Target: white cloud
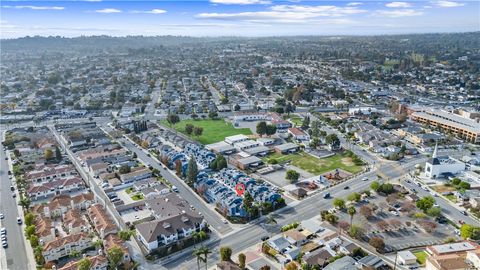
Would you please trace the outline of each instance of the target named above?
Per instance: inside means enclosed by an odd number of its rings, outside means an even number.
[[[466,5],[463,3],[452,1],[442,0],[440,1],[436,1],[432,2],[432,4],[438,7],[450,8],[451,7],[458,7]]]
[[[167,12],[166,10],[160,9],[151,9],[153,10],[142,11],[136,10],[130,12],[135,13],[153,14],[163,14]]]
[[[39,6],[23,5],[19,5],[17,6],[2,6],[2,8],[19,9],[23,9],[40,10],[62,10],[66,8],[59,6]]]
[[[196,15],[195,18],[206,19],[229,20],[234,20],[252,22],[287,22],[302,23],[315,18],[324,17],[340,17],[348,15],[363,13],[367,12],[366,10],[362,10],[355,7],[320,6],[289,5],[278,5],[270,7],[267,11],[244,12],[234,13],[201,13]]]
[[[211,3],[218,4],[225,4],[230,5],[234,4],[239,5],[261,4],[269,4],[272,2],[268,0],[210,0]]]
[[[351,2],[346,5],[348,6],[358,6],[364,4],[360,2]]]
[[[410,9],[403,9],[399,10],[378,10],[375,14],[379,16],[392,17],[392,18],[403,17],[419,16],[424,14],[424,12],[416,10]]]
[[[384,6],[391,8],[408,8],[412,6],[410,3],[404,2],[391,2],[389,3],[388,3]]]
[[[122,11],[118,9],[110,8],[107,8],[103,9],[95,10],[95,12],[100,13],[121,13]]]

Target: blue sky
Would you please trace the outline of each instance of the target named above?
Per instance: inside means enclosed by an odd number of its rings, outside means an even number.
[[[96,0],[80,1],[1,1],[1,13],[0,30],[1,38],[11,38],[36,35],[57,35],[71,37],[83,35],[110,35],[114,36],[137,35],[231,36],[268,36],[291,35],[357,35],[444,32],[480,31],[480,1],[435,0],[427,1],[308,1],[296,0],[285,1],[265,0],[208,0],[186,1],[105,1]]]

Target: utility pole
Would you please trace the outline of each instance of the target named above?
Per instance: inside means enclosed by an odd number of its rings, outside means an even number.
[[[395,259],[394,263],[394,267],[393,270],[396,270],[397,263],[398,251],[396,251]]]

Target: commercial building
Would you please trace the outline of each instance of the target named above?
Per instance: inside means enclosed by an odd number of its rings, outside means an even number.
[[[432,158],[427,161],[425,167],[425,173],[426,177],[431,178],[437,178],[446,177],[457,174],[464,171],[466,167],[465,163],[462,162],[456,159],[452,158],[448,156],[437,156],[437,147],[436,145],[433,153]]]
[[[465,117],[449,112],[442,110],[432,109],[421,112],[415,112],[411,114],[411,118],[416,121],[430,126],[432,127],[436,127],[444,131],[452,133],[458,137],[470,142],[476,143],[480,143],[480,123],[472,119]]]

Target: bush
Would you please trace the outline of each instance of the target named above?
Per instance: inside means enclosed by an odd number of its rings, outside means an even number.
[[[299,222],[294,222],[290,224],[282,227],[281,230],[283,232],[287,231],[291,229],[297,228],[299,226]]]

